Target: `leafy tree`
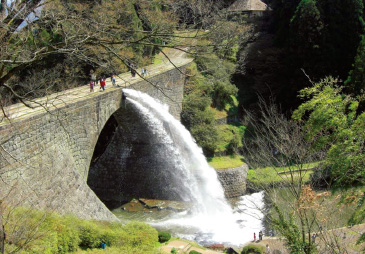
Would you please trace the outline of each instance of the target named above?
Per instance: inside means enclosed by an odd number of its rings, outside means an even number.
[[[293,114],[293,119],[300,121],[304,121],[304,126],[307,139],[314,143],[314,148],[317,149],[327,148],[328,152],[326,159],[325,164],[330,170],[332,183],[336,185],[350,185],[356,183],[364,183],[365,175],[365,170],[363,166],[365,163],[365,157],[363,156],[365,135],[365,113],[356,114],[359,103],[357,100],[341,93],[342,89],[338,84],[337,80],[330,77],[325,79],[309,88],[304,89],[300,91],[300,97],[310,99],[303,103]],[[307,114],[309,115],[306,119]]]
[[[193,136],[196,140],[199,146],[201,146],[206,155],[213,155],[217,145],[217,131],[215,125],[214,113],[210,107],[212,100],[209,95],[211,93],[212,89],[210,85],[206,80],[198,71],[196,65],[192,65],[188,72],[191,76],[185,86],[185,94],[183,102],[183,109],[181,114],[182,122],[190,131]]]
[[[289,214],[287,218],[279,208],[274,203],[274,207],[276,214],[277,212],[277,216],[272,216],[271,218],[271,222],[274,228],[284,236],[288,245],[288,247],[291,253],[304,253],[301,251],[303,251],[306,245],[305,236],[304,234],[304,242],[303,240],[300,229],[294,221],[294,214]]]
[[[231,100],[231,95],[236,95],[238,90],[236,86],[229,81],[234,70],[234,64],[223,59],[219,59],[217,55],[213,54],[208,54],[210,55],[205,55],[196,59],[197,66],[199,71],[206,77],[206,83],[211,87],[210,94],[211,99],[212,97],[213,106],[219,109],[223,109],[225,104]]]
[[[342,246],[335,233],[322,228],[334,227],[333,223],[328,212],[331,208],[339,211],[337,206],[332,207],[324,205],[330,199],[329,192],[316,193],[308,183],[306,179],[310,171],[306,170],[308,162],[324,161],[324,165],[318,164],[317,168],[328,167],[326,156],[326,152],[330,146],[317,141],[323,136],[328,134],[324,131],[319,131],[313,139],[308,135],[306,121],[300,122],[289,119],[279,112],[278,108],[274,106],[268,106],[261,104],[260,119],[248,112],[247,119],[249,124],[245,134],[251,134],[245,136],[243,150],[246,161],[257,178],[265,177],[268,171],[263,169],[267,167],[274,171],[275,177],[280,177],[281,181],[267,179],[263,185],[269,207],[263,211],[267,216],[267,221],[278,233],[284,237],[288,247],[292,253],[342,253],[349,246]],[[325,242],[322,246],[318,246],[313,242],[312,235],[320,231],[321,239]],[[316,103],[331,104],[330,100],[326,98],[317,99]],[[362,150],[348,156],[352,159],[354,155],[363,160]],[[358,217],[362,208],[354,216]],[[326,250],[321,252],[322,247]],[[361,145],[365,141],[360,141]],[[355,124],[357,127],[364,128]]]

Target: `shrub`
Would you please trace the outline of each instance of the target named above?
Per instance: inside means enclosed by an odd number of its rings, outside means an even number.
[[[127,237],[124,240],[126,244],[131,246],[134,247],[139,247],[141,246],[154,248],[155,242],[158,242],[158,231],[149,225],[141,222],[130,222],[123,227],[124,231],[127,233]]]
[[[116,245],[117,241],[118,243],[118,237],[119,239],[120,235],[112,230],[108,229],[103,232],[101,236],[101,242],[104,242],[107,246],[111,246]]]
[[[178,251],[174,248],[172,248],[171,251],[172,254],[176,254],[177,252]]]
[[[79,226],[79,234],[81,242],[80,243],[80,247],[85,248],[96,248],[101,246],[101,241],[102,243],[100,228],[95,225],[94,223],[86,221],[82,221],[84,222]]]
[[[188,253],[190,254],[202,254],[200,252],[193,250]]]
[[[169,241],[171,238],[171,234],[167,232],[159,232],[158,235],[158,239],[160,243],[163,243]]]
[[[242,250],[241,254],[264,254],[265,252],[265,247],[261,245],[252,244],[248,244],[250,245],[245,246]]]
[[[57,237],[57,241],[58,253],[61,254],[72,252],[77,250],[78,246],[80,242],[81,241],[78,233],[76,229],[70,225],[62,225],[60,224],[56,226]]]

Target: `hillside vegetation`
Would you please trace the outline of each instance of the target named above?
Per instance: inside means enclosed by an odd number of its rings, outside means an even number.
[[[139,222],[131,222],[125,225],[117,222],[108,222],[85,220],[80,219],[73,216],[61,216],[55,213],[45,212],[21,208],[17,208],[11,211],[6,211],[5,215],[6,219],[5,229],[7,233],[6,243],[5,247],[8,253],[42,253],[46,254],[59,253],[97,253],[101,250],[102,242],[106,244],[108,253],[141,253],[158,253],[155,246],[158,246],[158,231],[147,224]]]

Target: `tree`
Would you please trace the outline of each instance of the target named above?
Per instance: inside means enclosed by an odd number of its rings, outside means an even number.
[[[87,80],[91,69],[97,70],[97,75],[109,75],[125,71],[133,65],[146,64],[146,57],[150,59],[163,47],[170,47],[182,50],[187,47],[180,41],[175,43],[174,38],[189,37],[193,38],[194,36],[177,35],[174,31],[178,25],[178,21],[174,11],[175,1],[147,1],[143,0],[129,1],[112,1],[108,0],[98,1],[71,1],[54,0],[50,1],[1,1],[1,15],[0,42],[2,46],[0,56],[0,85],[2,102],[8,98],[15,102],[21,102],[26,103],[26,99],[32,99],[40,95],[44,96],[49,92],[55,91],[66,84],[75,84]],[[42,83],[38,80],[34,80],[33,76],[42,71],[52,72],[52,69],[58,69],[55,77],[47,77],[50,81],[54,81],[53,90],[49,91],[50,82]],[[163,45],[163,42],[171,42],[170,45]]]
[[[295,121],[282,114],[276,105],[266,106],[261,99],[259,116],[246,112],[248,126],[245,133],[243,154],[247,163],[257,178],[267,179],[260,186],[256,183],[255,187],[265,191],[265,198],[269,204],[265,211],[267,225],[283,236],[291,253],[320,253],[323,249],[332,253],[343,253],[348,247],[339,240],[339,233],[332,229],[343,225],[337,223],[339,217],[357,210],[353,205],[351,211],[340,211],[337,205],[341,200],[328,191],[314,191],[309,174],[327,167],[328,152],[328,146],[319,145],[328,133],[319,131],[313,138],[309,138],[306,131],[308,127],[305,122]],[[318,103],[331,104],[328,100],[322,98]],[[313,235],[319,236],[317,241]],[[333,214],[337,215],[334,219]]]
[[[349,186],[353,184],[364,184],[365,172],[363,165],[365,165],[365,159],[363,155],[365,135],[364,131],[365,127],[365,112],[357,114],[359,103],[356,99],[342,93],[343,88],[339,86],[336,79],[329,77],[310,87],[300,91],[300,97],[309,99],[301,105],[293,114],[293,119],[300,121],[304,121],[304,130],[306,134],[306,138],[313,143],[314,149],[326,149],[328,152],[325,162],[325,166],[329,168],[331,179],[331,184],[339,186],[345,185]],[[308,113],[308,118],[305,117]]]
[[[306,211],[302,210],[300,201],[303,197],[306,176],[310,173],[305,168],[307,163],[320,160],[323,155],[321,151],[314,152],[311,148],[311,142],[308,142],[303,134],[302,125],[296,123],[280,113],[278,108],[274,105],[266,105],[261,99],[260,108],[260,116],[258,117],[249,112],[246,112],[247,121],[249,125],[246,133],[251,135],[244,138],[244,156],[250,167],[254,169],[268,167],[273,169],[283,181],[262,186],[267,193],[267,198],[270,204],[274,207],[274,211],[266,212],[270,225],[284,237],[292,253],[314,253],[315,248],[311,240],[311,236],[315,229],[316,223],[316,217],[309,216]],[[278,198],[279,194],[281,188],[286,188],[285,197]],[[294,200],[292,202],[285,204],[285,210],[280,202],[284,199]],[[278,174],[282,167],[285,167],[286,174]]]
[[[324,27],[322,22],[320,13],[316,5],[316,0],[302,0],[299,4],[290,22],[291,27],[293,36],[294,45],[304,50],[303,54],[307,53],[318,47],[321,41],[321,33]]]
[[[347,89],[356,95],[360,95],[365,93],[365,37],[363,34],[362,37],[361,41],[357,50],[357,54],[354,61],[353,68],[350,72],[348,77],[345,83]]]

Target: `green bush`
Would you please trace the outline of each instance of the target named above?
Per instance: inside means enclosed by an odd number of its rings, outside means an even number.
[[[97,227],[94,223],[87,221],[83,221],[83,222],[79,227],[80,246],[80,247],[85,248],[96,248],[100,247],[102,242],[101,237],[102,233],[99,227]]]
[[[169,241],[171,238],[171,234],[167,232],[159,232],[158,235],[159,242],[162,243]]]
[[[124,243],[133,247],[142,247],[140,246],[153,248],[155,244],[155,242],[158,242],[158,231],[149,225],[141,222],[130,222],[123,227],[123,229],[127,234],[126,238],[123,240],[126,242]]]
[[[218,138],[218,143],[216,151],[217,153],[236,154],[239,149],[242,148],[242,140],[246,127],[244,126],[224,125],[220,125],[218,128],[218,135],[217,140]]]
[[[178,251],[174,248],[172,248],[171,251],[172,254],[176,254],[177,252]]]
[[[110,246],[117,245],[118,239],[121,235],[109,229],[110,230],[105,230],[101,235],[101,242],[103,242],[108,246]]]
[[[265,247],[261,245],[254,244],[250,244],[246,246],[242,249],[242,250],[241,254],[264,254],[265,252]]]
[[[200,254],[202,253],[197,251],[193,250],[188,253],[190,254]]]
[[[79,245],[81,241],[77,229],[68,224],[64,225],[60,224],[56,226],[57,237],[57,241],[58,253],[61,254],[72,252],[77,250]]]

